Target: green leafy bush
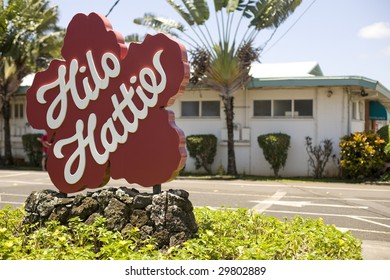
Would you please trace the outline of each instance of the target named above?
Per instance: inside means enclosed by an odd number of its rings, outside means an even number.
[[[307,152],[309,156],[309,161],[308,159],[309,164],[312,169],[312,173],[315,178],[321,178],[325,169],[325,167],[332,153],[333,149],[333,143],[331,139],[325,139],[321,141],[319,145],[315,145],[313,146],[311,137],[307,136],[305,139],[305,147]]]
[[[350,135],[345,136],[341,138],[340,146],[341,150],[341,160],[340,162],[343,175],[348,178],[357,179],[374,178],[379,175],[384,166],[384,161],[385,157],[383,152],[385,147],[384,140],[380,138],[379,134],[371,132],[357,132]]]
[[[196,210],[199,229],[199,238],[188,240],[184,247],[171,249],[172,258],[183,259],[252,259],[275,260],[298,259],[361,259],[361,241],[356,239],[349,233],[343,233],[339,231],[332,225],[325,225],[322,219],[304,219],[300,217],[295,217],[290,221],[281,221],[273,217],[256,214],[247,209],[213,211],[205,208]]]
[[[296,259],[361,259],[361,241],[353,237],[350,232],[344,233],[340,232],[332,225],[325,225],[321,219],[304,219],[298,216],[289,221],[281,221],[275,218],[257,214],[247,209],[213,211],[207,208],[194,209],[199,228],[197,237],[186,242],[182,246],[172,247],[165,251],[158,251],[153,238],[142,239],[138,229],[134,228],[124,233],[108,231],[105,227],[105,220],[101,218],[96,219],[93,225],[87,225],[81,222],[79,218],[74,218],[67,228],[55,221],[48,222],[45,227],[27,226],[21,226],[23,211],[19,209],[4,208],[0,212],[0,260],[19,259],[33,260],[38,259],[44,260],[59,259],[89,260],[126,259],[167,259],[183,260],[192,259],[201,260],[216,259],[223,260],[256,259],[273,260]]]
[[[212,173],[211,169],[211,165],[214,161],[215,155],[216,155],[217,139],[215,135],[209,134],[204,134],[202,135],[190,135],[186,137],[186,142],[187,148],[191,157],[195,159],[195,165],[196,169],[203,167],[207,173],[211,174]]]
[[[264,156],[268,163],[270,164],[275,176],[278,178],[279,170],[284,167],[287,159],[288,154],[288,150],[290,146],[290,136],[286,134],[280,133],[271,133],[267,134],[258,136],[257,140],[260,147],[263,151]]]
[[[22,137],[22,141],[24,149],[28,157],[30,165],[33,166],[40,166],[42,157],[42,146],[41,142],[37,140],[37,138],[41,138],[42,134],[37,133],[33,133],[31,134],[24,134]]]
[[[384,141],[385,145],[384,150],[385,155],[385,159],[383,159],[387,162],[390,162],[390,125],[386,125],[382,127],[376,133],[380,135],[380,136]]]

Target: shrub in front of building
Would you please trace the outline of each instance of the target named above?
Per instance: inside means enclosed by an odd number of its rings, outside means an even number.
[[[305,140],[305,147],[309,157],[308,162],[312,170],[312,174],[314,178],[321,178],[325,170],[326,165],[333,151],[333,144],[332,140],[327,138],[321,141],[319,145],[313,145],[312,138],[306,135]]]
[[[350,135],[347,135],[341,138],[340,147],[341,161],[340,161],[342,173],[344,177],[358,180],[378,178],[384,168],[385,158],[384,150],[385,146],[385,141],[381,138],[379,134],[371,132],[356,132]]]
[[[385,145],[384,152],[386,156],[385,159],[386,162],[390,162],[390,125],[386,125],[382,127],[377,131],[377,134],[379,134],[382,140],[383,139],[385,141]]]
[[[23,134],[22,139],[23,147],[25,151],[29,161],[30,166],[40,166],[42,157],[42,143],[36,139],[40,139],[42,136],[42,134],[36,133],[31,133],[29,134]]]
[[[264,156],[267,161],[271,166],[274,172],[275,177],[279,177],[279,170],[285,166],[288,154],[288,150],[290,146],[290,136],[286,134],[282,133],[271,133],[267,134],[258,136],[257,140],[260,147],[263,151]]]
[[[190,157],[195,158],[195,165],[196,169],[204,168],[208,174],[212,174],[211,166],[214,160],[216,154],[217,146],[217,137],[212,134],[201,134],[197,135],[190,135],[186,137],[186,145],[189,152]]]

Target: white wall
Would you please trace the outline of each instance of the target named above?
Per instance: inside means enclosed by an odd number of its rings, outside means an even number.
[[[290,89],[257,89],[238,92],[235,96],[235,121],[241,128],[249,128],[250,136],[250,141],[239,141],[235,143],[236,164],[239,173],[268,176],[273,176],[273,171],[268,163],[264,158],[263,153],[257,142],[257,137],[262,134],[282,132],[291,136],[291,144],[285,168],[279,172],[281,176],[310,176],[310,170],[308,164],[308,157],[305,147],[305,136],[311,136],[314,145],[327,138],[333,141],[334,154],[338,157],[340,137],[348,134],[348,126],[353,126],[348,120],[348,102],[343,88],[332,88],[332,95],[328,94],[329,88],[292,88]],[[216,157],[212,168],[215,173],[222,163],[226,171],[227,161],[227,147],[226,142],[221,141],[221,131],[226,128],[222,102],[221,103],[221,117],[216,119],[200,118],[181,118],[180,101],[203,100],[220,100],[216,92],[208,90],[197,90],[195,91],[188,91],[180,97],[171,108],[175,113],[177,125],[182,128],[186,135],[210,133],[216,135],[219,140]],[[261,99],[269,100],[280,99],[313,99],[313,118],[259,118],[253,116],[253,101]],[[330,158],[326,171],[326,175],[334,175],[338,174],[337,165]],[[194,159],[188,158],[185,170],[195,172]]]

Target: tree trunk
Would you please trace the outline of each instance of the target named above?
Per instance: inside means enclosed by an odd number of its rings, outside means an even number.
[[[2,107],[2,111],[4,122],[4,163],[6,166],[13,165],[13,160],[12,151],[11,140],[10,125],[11,105],[9,100],[4,99],[3,102]]]
[[[233,124],[234,116],[234,99],[232,96],[228,95],[223,95],[222,99],[223,101],[225,114],[226,118],[227,134],[228,141],[227,139],[228,159],[227,174],[230,175],[237,175],[237,174],[234,145],[234,128]]]

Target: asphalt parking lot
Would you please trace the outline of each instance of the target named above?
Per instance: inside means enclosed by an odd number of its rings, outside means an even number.
[[[386,185],[326,183],[286,181],[202,180],[195,180],[183,178],[179,178],[173,181],[163,184],[162,190],[171,189],[184,189],[190,193],[190,199],[195,207],[205,206],[215,208],[225,207],[230,208],[250,208],[259,213],[274,216],[281,219],[288,219],[297,215],[314,218],[322,218],[326,224],[333,224],[342,231],[350,231],[354,236],[363,240],[363,254],[365,259],[390,259],[390,186]],[[9,205],[13,207],[21,207],[31,192],[44,189],[51,189],[56,190],[46,172],[36,171],[0,170],[0,208]],[[151,189],[129,184],[123,180],[111,180],[106,187],[115,187],[122,186],[133,187],[145,192],[152,192]]]

